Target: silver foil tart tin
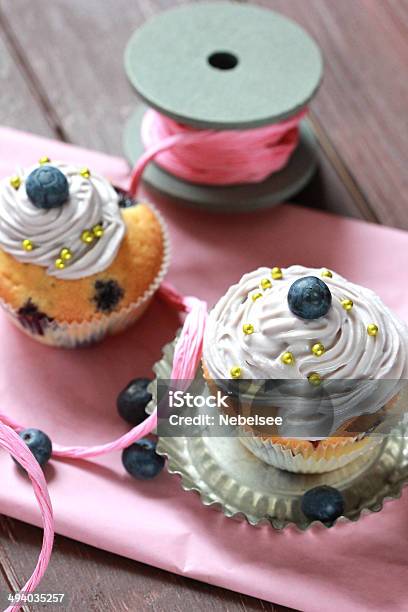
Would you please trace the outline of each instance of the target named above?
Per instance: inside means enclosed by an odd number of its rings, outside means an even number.
[[[167,469],[172,474],[177,474],[181,479],[181,486],[186,491],[194,491],[198,493],[204,505],[220,510],[228,517],[247,520],[249,524],[255,526],[269,523],[274,528],[280,530],[290,525],[304,531],[317,522],[309,519],[303,514],[300,507],[302,495],[311,488],[325,484],[336,488],[342,493],[345,503],[345,513],[331,527],[338,521],[357,521],[364,513],[381,511],[385,500],[400,498],[402,488],[408,479],[408,425],[402,422],[385,436],[383,441],[364,453],[347,465],[334,471],[320,474],[295,474],[267,465],[246,449],[237,437],[160,437],[157,448],[158,453],[167,457]],[[156,379],[170,380],[175,340],[164,347],[162,359],[154,366]],[[157,401],[156,384],[150,385],[153,398],[147,411],[151,412]],[[406,393],[398,401],[407,402]]]

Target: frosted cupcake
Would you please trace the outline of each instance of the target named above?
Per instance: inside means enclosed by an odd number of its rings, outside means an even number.
[[[273,466],[296,472],[325,472],[343,466],[381,440],[381,436],[368,436],[384,421],[408,376],[408,329],[381,301],[373,292],[348,281],[338,274],[325,269],[311,269],[296,265],[286,269],[260,268],[243,276],[239,283],[231,287],[210,313],[204,339],[203,360],[204,373],[211,386],[225,386],[225,381],[250,381],[252,386],[241,394],[240,407],[244,411],[252,398],[258,414],[262,414],[262,406],[269,414],[280,415],[283,426],[266,430],[246,427],[241,441],[255,455]],[[255,389],[257,380],[263,383],[251,397],[248,389]]]
[[[101,340],[106,335],[123,330],[143,313],[164,276],[168,263],[168,250],[166,234],[162,221],[155,210],[149,205],[132,202],[116,191],[110,182],[86,168],[81,168],[43,158],[40,163],[0,182],[0,302],[14,323],[30,336],[43,343],[56,346],[73,347]]]

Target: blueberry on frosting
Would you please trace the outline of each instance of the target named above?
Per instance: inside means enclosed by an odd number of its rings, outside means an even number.
[[[19,170],[19,176],[0,180],[0,247],[20,262],[45,267],[48,275],[67,280],[74,280],[91,276],[107,269],[116,257],[126,232],[126,225],[118,205],[119,197],[109,181],[86,168],[82,168],[62,162],[55,161],[51,164],[42,157],[39,166]]]
[[[31,172],[27,178],[26,183],[26,192],[32,204],[38,208],[48,210],[52,208],[60,207],[68,200],[69,194],[69,186],[66,176],[56,167],[48,165],[42,165]]]
[[[290,286],[287,299],[289,308],[293,314],[303,319],[312,320],[325,316],[331,307],[332,297],[331,293],[327,285],[320,279],[314,276],[306,276],[297,280]]]

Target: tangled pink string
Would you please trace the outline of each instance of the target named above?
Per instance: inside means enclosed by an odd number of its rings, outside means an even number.
[[[10,427],[0,422],[0,446],[10,453],[20,464],[26,471],[32,483],[36,498],[40,507],[43,526],[44,530],[42,547],[36,567],[31,577],[22,588],[20,593],[28,594],[34,590],[40,582],[45,572],[49,562],[53,546],[54,533],[53,516],[52,507],[45,479],[42,470],[25,443],[20,438]],[[16,612],[20,609],[22,604],[15,604],[7,608],[5,612]]]
[[[285,166],[298,144],[299,136],[299,124],[306,114],[308,109],[303,109],[294,116],[279,123],[257,128],[242,130],[200,130],[180,123],[149,108],[142,119],[141,135],[145,151],[136,164],[131,176],[130,193],[134,197],[145,166],[153,159],[171,174],[193,183],[213,185],[230,185],[261,182],[273,173],[277,172]]]

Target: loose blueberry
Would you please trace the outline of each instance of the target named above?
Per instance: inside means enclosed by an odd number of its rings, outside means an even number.
[[[112,312],[123,298],[124,296],[124,291],[115,280],[109,280],[105,281],[101,280],[97,280],[94,285],[95,289],[95,296],[92,298],[96,305],[96,310],[106,313]]]
[[[52,443],[49,437],[43,432],[40,430],[31,428],[23,430],[19,434],[20,438],[24,441],[41,467],[44,467],[50,459],[52,454]]]
[[[147,415],[146,414],[145,409],[147,405],[152,399],[152,395],[148,392],[147,387],[151,381],[146,378],[136,378],[129,383],[119,394],[117,400],[117,408],[120,416],[132,425],[137,425],[144,421]]]
[[[293,314],[301,318],[310,320],[319,318],[327,314],[331,306],[332,296],[328,286],[319,278],[312,276],[308,276],[296,280],[291,286],[288,293],[288,305]]]
[[[321,521],[325,523],[331,523],[344,513],[344,500],[342,494],[336,489],[326,485],[322,485],[309,490],[303,495],[301,503],[301,510],[308,519]]]
[[[141,480],[148,480],[153,478],[160,473],[164,466],[165,461],[163,457],[159,456],[156,452],[156,443],[149,439],[145,438],[138,441],[123,451],[122,458],[122,462],[127,472],[135,478]]]
[[[31,172],[26,181],[26,193],[31,201],[37,208],[44,209],[49,209],[62,206],[67,200],[69,196],[69,187],[67,179],[63,173],[55,166],[44,165],[37,168]]]

